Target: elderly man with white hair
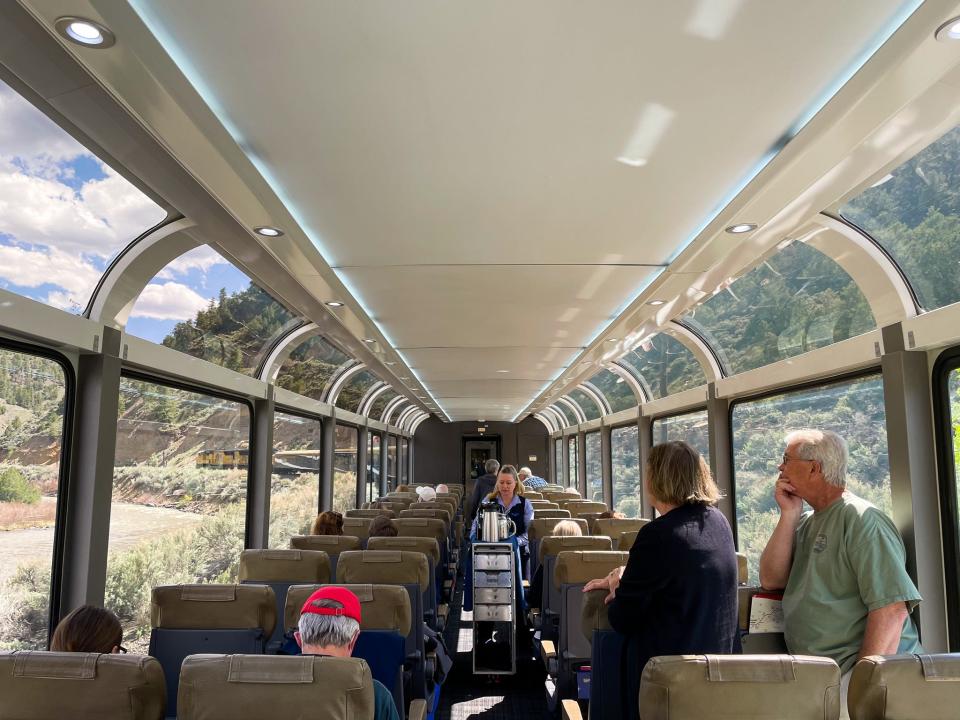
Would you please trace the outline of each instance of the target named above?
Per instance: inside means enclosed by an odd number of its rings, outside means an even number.
[[[523,466],[518,472],[519,479],[528,490],[537,490],[543,487],[547,484],[544,479],[534,475],[529,467]]]
[[[805,429],[788,434],[774,494],[780,510],[780,519],[760,559],[760,582],[767,589],[784,589],[783,602],[786,644],[792,654],[829,656],[839,664],[842,674],[841,717],[847,717],[846,695],[851,669],[860,657],[921,652],[916,627],[910,614],[922,598],[905,569],[905,546],[893,521],[873,505],[845,490],[848,450],[844,439],[834,432]],[[803,513],[804,500],[814,509]]]

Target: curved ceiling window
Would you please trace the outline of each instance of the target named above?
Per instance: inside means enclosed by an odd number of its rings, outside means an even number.
[[[201,246],[183,255],[167,265],[144,289],[133,306],[126,327],[127,332],[238,372],[252,374],[277,332],[294,318],[289,311],[209,246]]]
[[[572,410],[568,407],[561,403],[557,402],[550,406],[564,421],[564,427],[565,427],[577,424],[576,418],[574,418]]]
[[[81,314],[110,261],[133,240],[165,219],[167,212],[4,83],[0,82],[0,257],[0,288],[76,314]]]
[[[871,235],[898,264],[909,281],[922,307],[929,310],[960,301],[960,275],[957,271],[957,260],[960,255],[960,194],[956,191],[960,183],[960,130],[958,126],[840,208],[841,214]]]
[[[598,407],[597,403],[583,391],[578,388],[570,391],[567,396],[575,402],[582,410],[587,420],[591,420],[599,418],[602,414],[602,408]]]
[[[382,414],[388,403],[392,400],[397,397],[398,394],[395,390],[389,389],[383,392],[375,399],[370,408],[368,416],[377,419],[381,419]]]
[[[675,338],[665,333],[660,333],[645,340],[636,348],[619,359],[621,363],[633,369],[650,397],[657,399],[705,384],[706,380],[702,367],[690,350]]]
[[[626,409],[637,406],[638,401],[630,387],[625,380],[609,370],[602,370],[589,379],[589,383],[602,393],[614,413]]]
[[[360,403],[367,392],[373,384],[379,381],[378,377],[368,370],[362,370],[349,379],[341,389],[336,399],[336,407],[354,412],[358,412]]]
[[[796,242],[769,258],[742,277],[717,292],[708,300],[683,317],[682,321],[701,333],[712,344],[728,374],[740,373],[838,342],[872,330],[875,326],[874,318],[865,298],[852,279],[833,261],[818,251],[802,243]]]
[[[279,370],[275,383],[279,387],[295,392],[315,400],[321,400],[330,379],[338,369],[346,363],[351,361],[350,357],[321,336],[313,336],[295,348]]]

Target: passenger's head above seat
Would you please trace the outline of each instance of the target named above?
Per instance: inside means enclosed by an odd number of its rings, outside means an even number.
[[[449,494],[450,491],[448,485],[444,483],[441,483],[436,486],[436,493],[439,494],[443,493],[444,494]]]
[[[395,537],[399,534],[396,526],[389,517],[381,515],[374,518],[371,523],[369,533],[369,537]]]
[[[325,655],[341,657],[350,657],[360,632],[361,606],[356,594],[345,588],[333,586],[318,588],[303,605],[297,631],[294,636],[305,655]]]
[[[120,653],[122,638],[122,628],[119,620],[115,614],[102,608],[86,605],[74,610],[61,620],[54,632],[51,641],[51,651],[67,652]]]
[[[419,497],[417,502],[431,502],[435,500],[437,492],[433,487],[425,486],[420,486],[416,491]]]
[[[524,466],[519,469],[518,474],[519,478],[521,482],[532,476],[533,473],[529,467]]]
[[[343,516],[338,512],[330,511],[326,511],[319,514],[315,519],[311,527],[311,535],[343,535]]]
[[[600,513],[597,519],[624,519],[626,516],[621,512],[608,510]]]
[[[667,506],[667,511],[672,508],[688,504],[715,504],[721,495],[706,463],[697,451],[684,441],[669,441],[655,446],[651,449],[646,466],[646,489],[655,505]],[[661,513],[666,512],[658,507]]]
[[[567,537],[582,536],[582,532],[580,526],[575,522],[571,520],[563,520],[554,526],[551,534],[555,536],[565,536]]]

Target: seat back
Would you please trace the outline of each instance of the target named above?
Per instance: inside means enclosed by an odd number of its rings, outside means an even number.
[[[524,497],[530,501],[537,500],[542,500],[544,499],[541,493],[536,491],[530,490],[524,490]]]
[[[892,720],[896,718],[909,718],[913,720],[930,720],[957,716],[960,705],[960,653],[947,654],[870,656],[858,661],[853,670],[849,687],[848,704],[851,720]]]
[[[161,586],[153,588],[151,599],[151,631],[149,654],[158,660],[164,671],[167,691],[167,713],[177,715],[177,690],[181,665],[185,657],[198,653],[213,652],[260,654],[264,652],[266,639],[271,637],[278,619],[275,594],[268,585],[211,585]]]
[[[639,699],[639,713],[644,720],[690,720],[704,718],[706,708],[717,709],[713,717],[748,718],[782,718],[786,720],[832,720],[838,717],[840,706],[840,670],[832,659],[821,657],[781,655],[684,655],[653,657],[642,670]]]
[[[626,531],[622,531],[618,534],[617,545],[617,550],[628,551],[631,549],[640,530],[628,530]]]
[[[335,535],[303,535],[301,536],[293,536],[290,541],[291,549],[311,550],[327,552],[330,563],[331,577],[335,577],[338,558],[341,551],[361,549],[360,540],[356,536]]]
[[[399,515],[399,519],[414,518],[430,518],[442,521],[448,534],[449,528],[452,521],[452,516],[448,508],[443,508],[430,509],[426,508],[420,508],[419,504],[403,511]]]
[[[442,519],[418,517],[402,517],[395,521],[398,531],[398,537],[430,537],[437,541],[440,551],[439,578],[441,582],[446,579],[447,575],[446,571],[449,560],[448,550],[449,528]]]
[[[404,492],[404,493],[393,491],[382,497],[382,499],[390,502],[401,501],[405,501],[409,504],[419,501],[419,495],[414,492]]]
[[[624,710],[623,703],[628,694],[624,683],[625,675],[621,670],[627,637],[612,630],[609,624],[605,599],[608,594],[606,590],[595,590],[583,595],[581,615],[581,630],[584,638],[591,646],[591,668],[590,711],[592,718],[623,717],[629,716]]]
[[[345,517],[350,518],[365,518],[372,519],[382,515],[392,519],[397,517],[397,513],[390,509],[381,508],[357,509],[352,509],[346,510]]]
[[[527,530],[530,555],[530,568],[531,576],[536,570],[539,565],[539,543],[542,538],[552,534],[554,527],[562,520],[571,518],[546,518],[538,517],[535,512],[534,518],[528,526]],[[589,534],[588,524],[584,520],[578,519],[571,520],[578,524],[582,535],[584,536]]]
[[[0,652],[0,717],[24,720],[47,720],[51,718],[79,717],[109,720],[160,720],[164,718],[167,699],[163,669],[155,658],[145,656],[34,651]]]
[[[540,509],[550,509],[555,510],[561,507],[555,502],[544,499],[538,499],[534,500],[527,500],[536,511]]]
[[[738,584],[743,585],[748,582],[748,565],[746,553],[736,552],[738,567]]]
[[[574,496],[561,491],[555,491],[545,490],[541,492],[544,500],[555,503],[559,500],[565,500],[574,499]]]
[[[456,516],[458,506],[456,501],[453,497],[440,498],[438,497],[435,501],[419,502],[409,507],[408,509],[441,509],[448,510],[450,514],[451,520]]]
[[[318,583],[329,582],[332,577],[329,557],[326,552],[309,550],[281,549],[271,550],[244,550],[241,554],[239,573],[239,579],[241,583],[267,584],[273,589],[276,600],[276,618],[282,617],[287,591],[290,585],[300,583]],[[282,643],[283,629],[280,623],[276,623],[274,631],[267,643],[267,652],[276,652]]]
[[[350,720],[373,717],[375,706],[371,670],[363,660],[356,658],[305,656],[266,656],[203,654],[187,658],[183,663],[178,720],[258,720],[264,718],[297,718],[306,716],[334,720]]]
[[[571,551],[609,551],[613,548],[609,537],[595,536],[547,536],[540,541],[538,551],[543,569],[542,573],[543,581],[543,597],[539,599],[541,611],[545,620],[550,617],[555,617],[559,614],[560,596],[559,587],[554,585],[553,578],[557,557],[560,552]]]
[[[343,520],[343,530],[342,534],[345,536],[352,536],[358,538],[360,542],[361,548],[366,547],[366,543],[369,536],[369,532],[372,522],[372,518],[345,517]]]
[[[403,665],[406,654],[406,638],[410,634],[412,618],[409,597],[404,587],[393,585],[363,584],[348,584],[338,586],[347,588],[357,596],[361,605],[361,635],[354,649],[353,656],[367,661],[374,678],[391,690],[399,715],[403,716],[405,706],[403,688]],[[301,610],[308,597],[322,585],[295,585],[290,588],[283,617],[284,634],[293,655],[297,650],[292,633],[297,630]]]
[[[601,513],[609,511],[605,503],[586,500],[575,500],[566,503],[565,508],[570,511],[573,516],[578,516],[582,513]]]
[[[649,521],[641,518],[599,518],[594,520],[591,526],[594,534],[610,536],[614,543],[614,549],[619,549],[619,539],[622,532],[627,531],[637,531]]]
[[[371,537],[368,542],[368,550],[394,550],[423,553],[427,557],[430,581],[429,586],[424,595],[425,619],[431,627],[437,628],[438,620],[437,614],[441,588],[438,583],[440,555],[439,545],[435,539],[423,537]]]
[[[563,509],[541,508],[535,508],[535,518],[546,519],[571,519],[571,513],[568,511]]]

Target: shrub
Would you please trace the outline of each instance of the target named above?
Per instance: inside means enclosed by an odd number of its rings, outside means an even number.
[[[39,502],[41,494],[38,488],[30,484],[21,472],[14,468],[7,468],[0,471],[0,502],[18,502],[32,504]]]

